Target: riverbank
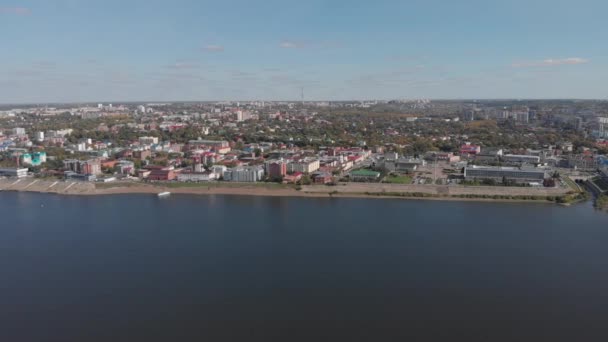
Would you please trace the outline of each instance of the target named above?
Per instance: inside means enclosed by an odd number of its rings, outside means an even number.
[[[126,194],[157,194],[161,192],[170,192],[174,194],[205,195],[273,196],[278,197],[349,198],[393,198],[414,200],[509,202],[559,203],[566,204],[573,201],[573,194],[569,189],[555,188],[488,187],[419,185],[383,184],[344,184],[336,186],[312,185],[299,187],[270,183],[148,183],[132,182],[110,183],[90,183],[32,179],[19,180],[5,179],[0,180],[0,191],[30,192],[88,196]]]

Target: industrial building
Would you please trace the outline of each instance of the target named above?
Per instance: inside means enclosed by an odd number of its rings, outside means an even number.
[[[360,182],[364,182],[377,181],[380,177],[380,172],[373,171],[369,170],[356,170],[351,172],[350,173],[350,177],[351,181]]]
[[[524,163],[535,164],[539,164],[541,159],[540,156],[526,155],[520,155],[506,154],[501,157],[501,160],[508,163]]]
[[[386,170],[391,172],[395,171],[400,172],[412,172],[417,170],[421,166],[425,166],[427,162],[423,159],[413,158],[400,158],[396,160],[386,160],[384,166]]]
[[[503,181],[505,179],[519,183],[536,182],[542,182],[546,177],[546,171],[542,169],[531,168],[529,169],[510,167],[493,167],[471,166],[466,166],[464,172],[464,176],[466,180],[485,180],[490,179],[499,182]]]
[[[7,177],[11,177],[22,178],[27,177],[28,169],[26,168],[20,168],[22,169],[14,168],[0,168],[0,176]]]

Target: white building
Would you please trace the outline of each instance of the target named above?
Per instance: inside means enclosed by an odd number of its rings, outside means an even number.
[[[86,151],[86,143],[84,142],[82,142],[75,145],[77,151],[82,152],[82,151]]]
[[[65,130],[61,130],[53,131],[54,130],[48,131],[46,135],[49,137],[55,138],[58,137],[65,137],[66,135],[70,135],[73,131],[73,129],[63,129]]]
[[[218,178],[216,173],[210,172],[198,172],[190,173],[192,172],[187,173],[183,172],[184,173],[179,173],[177,176],[177,180],[181,182],[203,182],[215,180]]]
[[[247,111],[242,111],[240,110],[236,112],[236,117],[238,122],[246,121],[247,120],[251,119],[251,113]]]
[[[287,166],[287,171],[291,173],[300,172],[307,174],[312,173],[316,171],[320,168],[320,161],[316,159],[306,159],[290,163]]]
[[[0,176],[11,177],[22,178],[27,177],[28,169],[26,168],[19,169],[15,168],[0,168]]]
[[[25,128],[17,127],[18,128],[13,128],[12,132],[14,136],[15,135],[25,135]]]
[[[36,141],[41,142],[43,142],[45,137],[45,136],[44,132],[36,132],[35,137]]]
[[[223,177],[225,181],[238,182],[257,182],[262,180],[264,176],[264,172],[263,168],[259,167],[238,167],[236,168],[228,169],[224,172]]]
[[[152,137],[147,136],[143,137],[140,137],[139,139],[139,143],[143,145],[147,145],[158,144],[159,140],[158,137]]]

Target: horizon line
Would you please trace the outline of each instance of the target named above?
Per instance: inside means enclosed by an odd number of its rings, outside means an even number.
[[[427,98],[422,97],[418,98],[400,98],[386,99],[363,99],[329,100],[276,100],[253,99],[243,100],[233,99],[235,100],[140,100],[114,101],[108,100],[74,101],[24,102],[0,102],[0,106],[6,106],[15,105],[19,106],[30,105],[67,104],[98,104],[102,103],[113,104],[157,103],[207,103],[230,102],[268,102],[273,103],[280,102],[303,103],[326,102],[356,102],[379,101],[387,102],[390,101],[415,101],[419,100],[440,101],[608,101],[608,99],[594,98]]]

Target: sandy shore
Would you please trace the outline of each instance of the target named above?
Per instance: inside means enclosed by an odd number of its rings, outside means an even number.
[[[181,187],[163,186],[162,184],[130,183],[119,183],[101,184],[47,180],[25,179],[20,180],[2,179],[0,183],[0,191],[8,191],[50,193],[65,195],[80,195],[84,196],[130,194],[156,194],[167,191],[173,194],[208,195],[270,196],[277,197],[345,198],[389,198],[410,200],[461,201],[492,202],[515,202],[552,203],[548,201],[538,200],[480,198],[463,198],[458,196],[469,194],[475,196],[490,195],[515,196],[519,195],[558,196],[565,194],[568,190],[560,189],[543,189],[492,187],[464,187],[397,185],[375,184],[352,184],[331,187],[325,186],[305,186],[300,190],[272,185],[226,184],[215,184],[207,186],[199,184]],[[425,194],[426,197],[408,195],[413,193]]]

